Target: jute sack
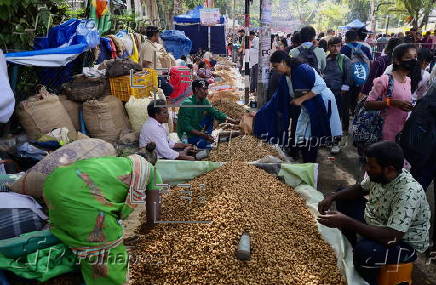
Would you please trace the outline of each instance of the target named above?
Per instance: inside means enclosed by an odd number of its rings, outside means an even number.
[[[253,124],[254,114],[249,113],[245,113],[243,117],[241,121],[240,120],[240,125],[239,125],[245,135],[251,135],[253,131]]]
[[[122,131],[130,129],[130,124],[126,112],[122,103],[119,99],[113,96],[107,96],[100,100],[90,100],[83,103],[83,114],[86,126],[89,132],[90,137],[102,139],[109,142],[117,142]]]
[[[159,55],[159,60],[162,66],[162,68],[170,68],[176,65],[175,59],[174,58],[171,54],[167,52],[163,49],[161,49],[160,56]]]
[[[83,103],[70,100],[69,101],[65,95],[60,95],[59,97],[60,101],[66,110],[76,130],[80,130],[80,123],[79,112],[82,104]]]
[[[15,192],[36,197],[42,197],[43,189],[43,184],[47,176],[56,168],[63,165],[67,165],[79,160],[90,158],[109,156],[116,156],[116,152],[114,148],[111,144],[99,139],[81,139],[66,145],[51,153],[26,172],[25,175],[13,184],[9,186],[13,192]]]
[[[43,87],[39,93],[20,103],[17,109],[17,112],[20,123],[24,128],[29,139],[35,140],[48,133],[56,128],[67,128],[69,131],[69,135],[72,140],[75,140],[77,135],[76,130],[66,110],[60,101],[57,95],[52,95]]]

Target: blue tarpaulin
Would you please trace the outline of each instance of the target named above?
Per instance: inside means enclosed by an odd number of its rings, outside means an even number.
[[[160,35],[164,43],[164,46],[167,51],[172,53],[176,59],[180,59],[180,57],[184,55],[188,55],[191,51],[192,45],[192,41],[187,37],[183,31],[173,30],[166,30],[168,31],[163,31]]]
[[[50,28],[48,35],[48,37],[37,37],[34,41],[34,51],[29,51],[5,54],[6,60],[18,64],[31,66],[52,67],[56,67],[65,66],[79,55],[90,48],[96,46],[100,40],[100,37],[95,28],[95,22],[92,20],[85,20],[71,19],[57,26]]]
[[[200,11],[204,6],[197,6],[196,8],[187,12],[187,14],[176,16],[174,18],[175,25],[175,29],[181,31],[185,32],[185,34],[192,42],[191,53],[196,53],[200,47],[203,49],[209,48],[209,27],[200,25]],[[210,51],[215,54],[226,54],[226,48],[225,29],[224,25],[225,19],[222,15],[220,21],[220,25],[212,26],[210,28]]]

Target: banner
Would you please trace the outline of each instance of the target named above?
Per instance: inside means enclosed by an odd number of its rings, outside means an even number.
[[[220,12],[218,8],[202,8],[204,9],[200,9],[200,21],[201,25],[208,26],[213,26],[219,24],[220,24],[221,16]]]

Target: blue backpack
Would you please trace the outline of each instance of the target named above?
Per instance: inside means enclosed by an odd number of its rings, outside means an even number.
[[[369,71],[370,61],[367,55],[363,52],[362,47],[362,43],[355,46],[350,43],[346,44],[351,50],[351,56],[350,61],[351,59],[352,80],[355,86],[363,86],[368,78],[369,76]]]

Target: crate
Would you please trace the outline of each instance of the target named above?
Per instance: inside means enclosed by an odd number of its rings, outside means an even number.
[[[158,74],[156,70],[147,68],[141,72],[137,72],[133,75],[132,82],[131,81],[130,75],[123,76],[111,78],[109,78],[110,87],[112,95],[118,98],[122,101],[125,102],[129,100],[130,96],[134,96],[136,98],[144,98],[152,96],[152,92],[158,88]]]

